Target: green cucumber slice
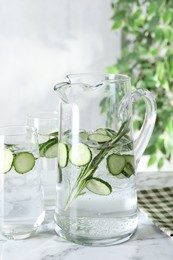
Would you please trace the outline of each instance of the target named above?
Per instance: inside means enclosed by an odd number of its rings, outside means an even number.
[[[39,144],[39,152],[41,157],[46,157],[46,155],[45,155],[47,150],[52,146],[53,146],[53,145],[58,143],[58,138],[54,138],[50,139],[47,141],[43,143]],[[56,158],[57,156],[57,152],[56,152],[56,157],[55,155],[54,153],[52,156],[54,155]],[[50,159],[51,158],[53,157],[50,157]],[[49,154],[47,155],[49,156]]]
[[[108,135],[112,138],[116,138],[115,137],[117,134],[117,132],[109,128],[106,128],[107,134]]]
[[[110,184],[103,180],[98,178],[94,178],[94,177],[90,179],[86,182],[86,188],[93,193],[97,194],[98,195],[105,195],[105,196],[110,194],[112,192],[112,188]]]
[[[88,137],[88,133],[86,131],[82,131],[79,133],[79,137],[82,139],[87,139]]]
[[[112,175],[119,175],[121,173],[125,166],[126,162],[124,156],[117,154],[114,153],[110,155],[107,158],[107,167],[109,171]]]
[[[125,155],[125,158],[126,162],[130,163],[133,167],[134,169],[135,167],[135,160],[133,155]]]
[[[102,143],[110,141],[112,139],[110,137],[106,135],[93,133],[94,134],[90,134],[88,138],[90,141],[99,142],[97,143]]]
[[[58,137],[58,131],[54,132],[53,132],[49,134],[49,136],[56,137]]]
[[[58,163],[57,177],[57,182],[60,183],[62,182],[62,169]]]
[[[40,157],[44,157],[44,153],[45,143],[41,143],[40,145],[39,143],[39,151]]]
[[[67,166],[68,158],[68,148],[66,144],[61,142],[59,142],[58,145],[58,162],[60,167],[63,168]]]
[[[135,173],[135,171],[133,167],[130,163],[127,162],[125,165],[124,170],[123,168],[122,174],[128,178],[130,178],[131,175]]]
[[[56,158],[58,154],[58,143],[56,142],[57,143],[52,143],[47,146],[46,147],[44,154],[45,158]]]
[[[8,150],[10,149],[5,149],[2,151],[0,151],[0,172],[2,173],[6,173],[10,171],[12,167],[14,157],[12,151]]]
[[[125,155],[125,157],[126,163],[124,168],[122,174],[128,178],[133,174],[135,174],[135,165],[134,156],[132,155]]]
[[[108,135],[107,134],[107,132],[105,128],[98,128],[98,130],[97,128],[95,132],[98,134]]]
[[[70,149],[69,154],[69,158],[72,164],[76,165],[77,166],[83,166],[89,163],[91,159],[92,155],[90,150],[87,145],[86,145],[82,143],[75,143],[77,144],[73,144]]]
[[[16,154],[13,161],[13,164],[16,171],[17,172],[21,174],[27,173],[28,172],[32,170],[35,164],[35,158],[33,154],[28,152],[21,152],[17,154]]]

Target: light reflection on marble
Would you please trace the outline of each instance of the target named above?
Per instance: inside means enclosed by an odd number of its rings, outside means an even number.
[[[98,256],[100,260],[107,260],[105,259],[114,260],[173,260],[173,239],[167,236],[154,225],[152,223],[149,219],[139,212],[139,222],[137,231],[129,241],[119,245],[108,247],[86,247],[65,241],[57,236],[54,231],[53,216],[53,212],[49,211],[47,213],[45,222],[34,237],[24,240],[18,241],[6,240],[0,236],[0,260],[82,260],[95,260]],[[152,173],[146,172],[144,173],[139,173],[137,178],[138,188],[141,189],[168,186],[173,186],[173,172]]]

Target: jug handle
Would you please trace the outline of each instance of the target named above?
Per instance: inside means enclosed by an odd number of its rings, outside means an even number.
[[[143,99],[145,103],[146,111],[144,119],[143,124],[136,139],[134,141],[134,154],[136,159],[137,165],[141,157],[149,142],[151,135],[153,131],[156,119],[156,103],[154,98],[151,92],[145,89],[138,88],[133,92],[132,93],[132,104],[140,98],[142,98]]]

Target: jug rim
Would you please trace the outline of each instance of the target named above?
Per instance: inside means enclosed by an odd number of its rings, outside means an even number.
[[[116,73],[93,73],[85,72],[87,73],[83,72],[85,73],[70,73],[66,75],[66,78],[70,80],[70,77],[80,77],[84,76],[99,77],[99,76],[102,77],[102,76],[104,77],[107,79],[102,80],[101,82],[109,81],[116,82],[121,81],[121,82],[125,81],[129,81],[130,79],[130,77],[128,75],[119,73],[115,74]],[[110,77],[108,78],[105,77]]]
[[[65,75],[65,80],[64,80],[54,85],[54,89],[55,91],[60,90],[66,86],[67,87],[77,85],[93,86],[89,83],[87,82],[83,82],[86,80],[82,80],[82,77],[89,77],[93,78],[100,77],[100,78],[94,85],[96,87],[103,85],[108,82],[111,84],[112,83],[130,83],[131,78],[128,75],[124,74],[103,73],[102,73],[73,73]],[[73,78],[79,78],[80,80],[80,82],[73,82]]]

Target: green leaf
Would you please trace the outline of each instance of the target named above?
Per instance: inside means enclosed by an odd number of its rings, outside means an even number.
[[[164,139],[164,144],[166,152],[167,157],[173,150],[173,140],[170,136],[166,135]]]
[[[114,30],[118,29],[122,27],[122,21],[120,20],[116,20],[118,21],[115,21],[112,27],[112,30]]]
[[[165,73],[165,68],[163,62],[161,62],[157,64],[156,72],[158,75],[158,77],[161,81],[164,77]]]
[[[172,41],[173,37],[173,31],[171,27],[168,26],[164,28],[163,31],[165,38],[165,40],[169,42]]]
[[[148,47],[145,43],[145,45],[142,45],[141,43],[137,45],[139,46],[136,47],[136,51],[137,51],[143,56],[147,56],[148,54]],[[143,65],[143,62],[141,62],[141,65]],[[146,63],[145,60],[144,63]],[[148,61],[147,64],[149,64]]]
[[[154,164],[155,162],[156,164],[157,158],[156,154],[152,154],[154,155],[151,155],[149,160],[148,161],[148,166],[150,166]]]
[[[154,88],[156,84],[155,80],[152,78],[146,78],[145,81],[146,88]]]
[[[162,131],[160,129],[156,128],[155,128],[152,135],[150,140],[150,144],[154,145],[154,147],[157,143],[161,135]]]
[[[129,72],[129,63],[128,65],[127,60],[125,57],[125,61],[123,60],[119,60],[117,64],[117,66],[118,70],[122,73],[127,73],[128,70]]]
[[[117,21],[119,21],[123,20],[126,14],[125,10],[121,10],[119,11],[118,11],[113,15],[111,19]]]
[[[111,74],[115,74],[119,73],[119,70],[115,67],[117,66],[110,66],[106,68],[106,71]]]
[[[166,130],[170,136],[171,135],[172,135],[172,139],[173,139],[173,121],[171,120],[170,119],[167,123],[165,131]],[[173,141],[173,140],[172,140],[172,141]]]
[[[157,15],[153,16],[149,23],[148,27],[149,26],[148,30],[149,28],[149,31],[155,31],[156,28],[159,23],[159,17],[160,16]]]
[[[146,149],[144,153],[146,155],[150,155],[156,152],[156,146],[153,145],[149,145]]]
[[[138,131],[141,127],[141,122],[138,120],[134,120],[133,124],[133,128],[136,130],[137,129]]]
[[[149,1],[149,6],[147,8],[147,14],[150,15],[155,14],[158,6],[157,3],[158,2],[151,1],[150,3]]]
[[[158,147],[160,152],[162,152],[162,154],[166,155],[167,153],[166,148],[165,150],[164,137],[165,136],[161,135],[160,136],[158,139]]]
[[[173,18],[173,9],[166,9],[164,14],[163,17],[163,21],[167,24],[169,24]]]
[[[140,18],[134,21],[135,26],[138,27],[139,27],[143,26],[145,19],[144,17],[140,17]]]
[[[164,159],[162,158],[160,158],[157,165],[159,170],[163,167],[164,163]]]
[[[142,10],[141,9],[137,9],[133,15],[134,20],[135,19],[139,18],[142,13]]]
[[[133,29],[134,25],[134,21],[133,17],[128,17],[128,25],[130,25]]]
[[[163,29],[159,26],[158,26],[155,31],[155,38],[156,40],[160,40],[164,39],[164,33]]]
[[[133,60],[137,60],[139,56],[140,55],[136,52],[131,52],[130,54],[129,52],[128,59]]]
[[[150,51],[153,56],[156,56],[157,55],[159,50],[158,47],[155,47],[150,50],[152,51]]]

